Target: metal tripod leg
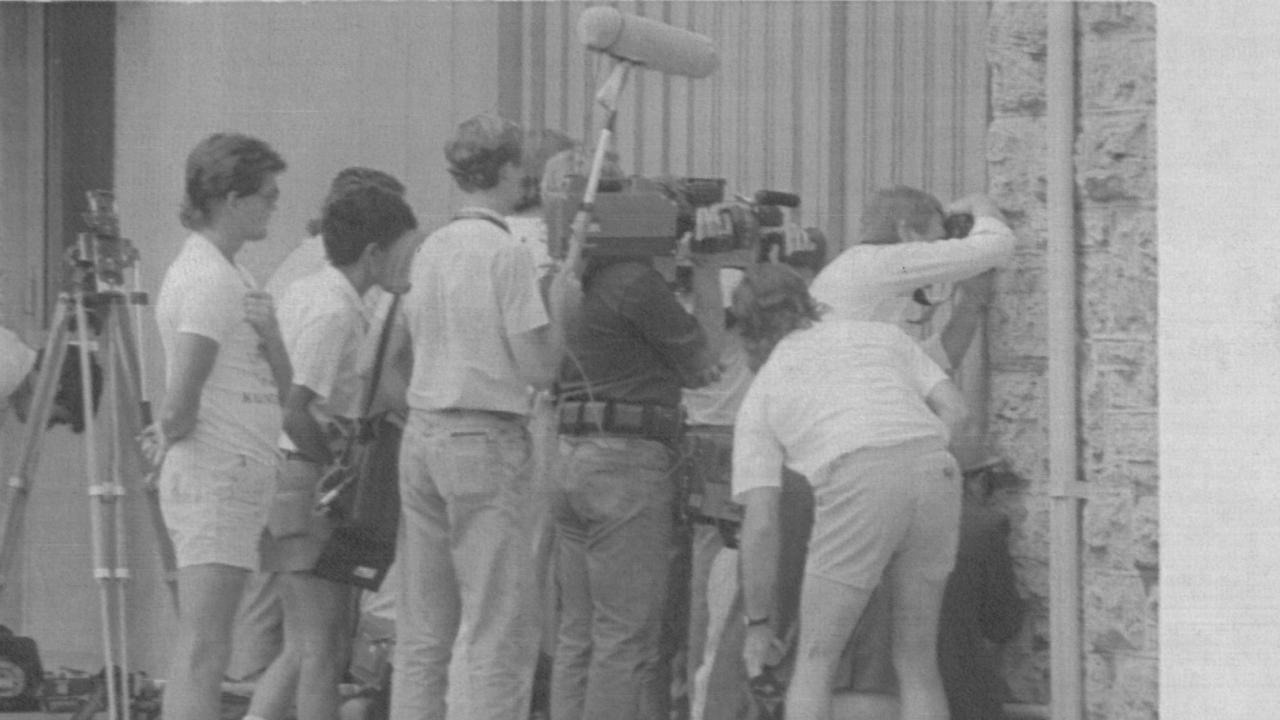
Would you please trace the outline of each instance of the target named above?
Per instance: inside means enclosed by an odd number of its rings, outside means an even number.
[[[16,462],[8,472],[8,497],[3,514],[0,518],[0,592],[5,588],[18,545],[23,515],[29,495],[31,481],[37,465],[40,449],[40,441],[50,418],[66,354],[69,338],[70,307],[74,300],[66,293],[59,296],[51,329],[44,348],[42,364],[33,393],[31,407]]]
[[[107,688],[109,720],[118,720],[119,703],[113,667],[116,661],[116,653],[112,595],[113,573],[107,555],[108,549],[103,540],[105,518],[102,512],[102,497],[114,495],[113,485],[102,483],[99,476],[97,426],[93,404],[87,316],[81,294],[75,304],[76,322],[81,348],[79,356],[82,382],[85,386],[82,395],[85,423],[84,427],[86,466],[88,483],[91,547],[95,579],[99,589],[99,605],[104,657],[104,680]],[[114,388],[109,388],[108,402],[115,406]],[[102,335],[105,343],[110,344],[109,332]],[[104,354],[110,366],[110,349]],[[106,374],[109,379],[114,373],[109,370]],[[109,317],[104,326],[110,326]],[[108,305],[107,314],[112,314]]]
[[[150,420],[145,402],[139,402],[142,370],[133,329],[124,311],[125,296],[111,296],[112,304],[104,318],[100,352],[105,364],[105,387],[108,399],[110,479],[96,490],[91,489],[94,511],[100,514],[99,532],[95,537],[95,574],[105,586],[104,622],[109,623],[112,608],[115,614],[115,635],[107,644],[116,648],[106,667],[119,669],[104,676],[108,704],[127,714],[128,682],[130,668],[126,587],[131,575],[128,565],[127,478],[146,476],[146,496],[161,555],[165,576],[176,611],[177,603],[176,572],[172,545],[161,515],[152,469],[137,445],[136,438]]]

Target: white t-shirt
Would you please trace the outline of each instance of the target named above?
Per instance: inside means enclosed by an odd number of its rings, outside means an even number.
[[[935,436],[945,445],[949,440],[949,429],[929,408],[924,399],[946,375],[907,334],[891,324],[829,318],[784,337],[757,374],[739,410],[735,426],[732,485],[735,498],[755,487],[780,487],[782,464],[809,478],[815,488],[823,485],[826,466],[841,456],[864,447],[884,447]]]
[[[265,291],[272,295],[277,305],[283,298],[290,285],[297,280],[312,275],[329,264],[321,235],[316,235],[303,239],[279,264],[263,286]]]
[[[950,297],[952,289],[947,284],[967,279],[989,269],[1006,265],[1013,257],[1015,237],[1007,226],[992,217],[977,217],[968,237],[930,242],[911,242],[883,245],[858,244],[848,248],[823,269],[813,281],[809,291],[815,300],[828,306],[833,316],[853,320],[873,320],[897,324],[910,335],[926,343],[926,351],[943,367],[950,366],[937,339],[943,324],[927,322],[934,309],[917,304],[912,296],[921,287],[933,302]]]
[[[508,338],[536,330],[549,322],[537,287],[531,252],[490,220],[466,218],[451,223],[430,234],[417,251],[411,269],[412,288],[401,302],[413,346],[414,367],[407,398],[411,410],[464,409],[498,411],[527,415],[531,407],[531,389],[520,377]],[[481,209],[470,209],[466,212],[483,213],[503,222],[502,217]]]
[[[165,357],[166,384],[173,386],[176,339],[180,332],[200,335],[218,343],[218,354],[211,372],[202,389],[199,413],[194,431],[181,441],[202,443],[224,451],[247,456],[264,463],[274,463],[275,441],[281,429],[281,408],[271,368],[260,349],[259,336],[245,318],[244,296],[256,287],[253,277],[245,268],[228,260],[215,245],[198,233],[188,237],[179,255],[167,269],[156,304],[156,317]]]
[[[264,290],[272,295],[278,307],[289,287],[295,281],[314,274],[324,268],[331,267],[323,242],[322,236],[317,235],[304,239],[282,260],[264,285]],[[389,296],[381,287],[374,285],[362,296],[367,309],[372,310],[377,307],[389,305]]]
[[[278,322],[293,371],[293,384],[308,388],[318,396],[308,409],[322,426],[336,417],[355,418],[360,415],[365,394],[365,380],[360,376],[359,357],[369,329],[368,311],[361,297],[346,276],[334,267],[327,264],[315,273],[293,282],[288,288],[277,310]],[[299,449],[283,431],[280,435],[279,446],[287,451]]]

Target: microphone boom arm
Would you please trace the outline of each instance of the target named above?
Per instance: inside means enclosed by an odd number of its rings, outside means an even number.
[[[582,202],[572,225],[572,234],[566,259],[566,265],[577,277],[581,277],[584,266],[582,258],[588,226],[590,222],[605,157],[612,141],[619,97],[628,77],[630,69],[638,64],[633,61],[615,57],[615,63],[606,81],[602,84],[595,97],[596,101],[609,111],[597,142]]]

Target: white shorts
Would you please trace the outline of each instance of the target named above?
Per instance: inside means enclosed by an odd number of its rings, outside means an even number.
[[[275,466],[262,463],[245,455],[212,448],[205,444],[187,441],[174,444],[166,454],[159,480],[160,503],[166,526],[174,546],[178,568],[204,564],[221,564],[257,571],[260,563],[259,548],[275,486]]]
[[[828,468],[822,481],[815,486],[815,516],[805,573],[869,591],[877,586],[886,567],[892,562],[897,572],[943,582],[953,568],[958,543],[962,482],[957,465],[940,441],[931,438],[888,447],[864,448],[836,459]]]

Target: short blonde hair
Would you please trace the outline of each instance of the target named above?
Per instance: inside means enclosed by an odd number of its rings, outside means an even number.
[[[449,171],[462,191],[469,192],[491,189],[497,185],[501,168],[510,163],[520,165],[523,160],[523,131],[518,123],[490,114],[479,114],[459,124],[453,139],[445,146],[445,157],[449,165]]]

